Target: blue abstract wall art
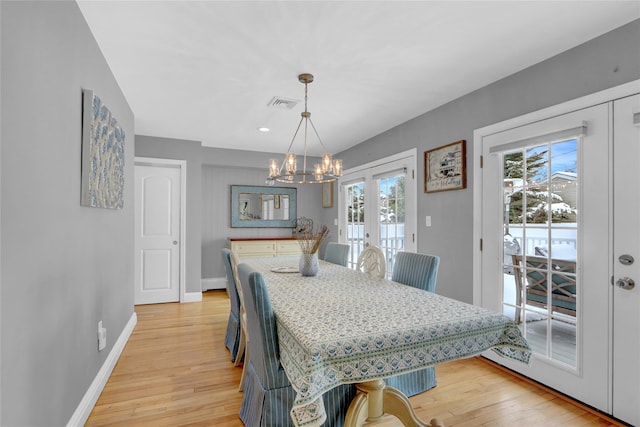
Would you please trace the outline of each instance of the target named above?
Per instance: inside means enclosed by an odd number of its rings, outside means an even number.
[[[124,171],[125,155],[124,151],[125,137],[124,131],[105,104],[90,90],[83,90],[82,172],[82,186],[81,205],[85,206],[114,209],[122,209],[124,204]]]

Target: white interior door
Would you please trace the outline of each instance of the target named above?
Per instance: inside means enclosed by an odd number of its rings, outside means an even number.
[[[614,241],[613,264],[613,322],[614,326],[613,339],[613,415],[632,425],[640,426],[640,239],[640,94],[619,100],[614,103],[614,200]],[[627,286],[626,277],[636,283],[634,287]]]
[[[415,252],[417,246],[416,239],[416,183],[415,174],[416,164],[415,149],[404,153],[344,172],[339,185],[339,206],[340,242],[347,243],[351,246],[348,262],[348,267],[355,268],[359,255],[366,246],[373,245],[380,247],[387,261],[387,276],[391,276],[395,254],[399,251]]]
[[[135,201],[135,304],[175,302],[180,300],[180,282],[181,198],[181,169],[179,165],[160,165],[136,162],[135,171]]]
[[[603,104],[482,137],[481,149],[483,157],[482,178],[482,305],[511,317],[518,323],[534,352],[530,366],[506,363],[498,357],[494,360],[605,412],[611,410],[610,393],[610,307],[612,290],[610,284],[610,226],[612,219],[610,200],[610,104]]]

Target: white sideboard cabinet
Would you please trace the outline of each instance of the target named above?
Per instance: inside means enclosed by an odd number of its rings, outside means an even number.
[[[256,239],[244,238],[230,238],[229,243],[230,249],[240,257],[263,257],[290,256],[301,255],[301,250],[296,238],[260,238]]]

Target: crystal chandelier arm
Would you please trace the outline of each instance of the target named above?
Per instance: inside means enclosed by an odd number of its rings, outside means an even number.
[[[298,132],[299,132],[301,126],[304,119],[304,117],[301,117],[301,118],[298,125],[293,137],[287,150],[289,153],[295,140]]]
[[[310,117],[309,120],[319,142],[324,151],[323,158],[323,173],[331,173],[337,176],[342,176],[342,161],[338,159],[334,159],[325,146],[322,141]],[[328,164],[324,164],[325,156],[329,157],[328,158]]]
[[[306,119],[305,121],[304,132],[304,141],[303,162],[303,171],[307,173],[307,143],[308,125],[308,121],[310,121],[310,118],[307,114],[306,118],[304,114],[303,115],[303,120]],[[306,106],[305,108],[305,114],[306,112]]]
[[[310,117],[309,116],[309,121],[311,124],[312,129],[313,129],[320,144],[324,151],[328,153],[329,152],[323,143]]]
[[[285,154],[285,159],[282,163],[281,168],[280,166],[279,173],[281,174],[286,162],[286,158],[287,154],[291,152],[291,149],[294,143],[301,126],[304,119],[304,117],[301,117],[301,118],[298,125],[293,137],[287,150]]]

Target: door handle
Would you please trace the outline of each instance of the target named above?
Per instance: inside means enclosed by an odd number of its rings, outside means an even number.
[[[626,290],[630,290],[634,288],[635,287],[635,283],[633,279],[626,277],[625,277],[618,279],[616,282],[616,286],[619,286],[618,287]]]

